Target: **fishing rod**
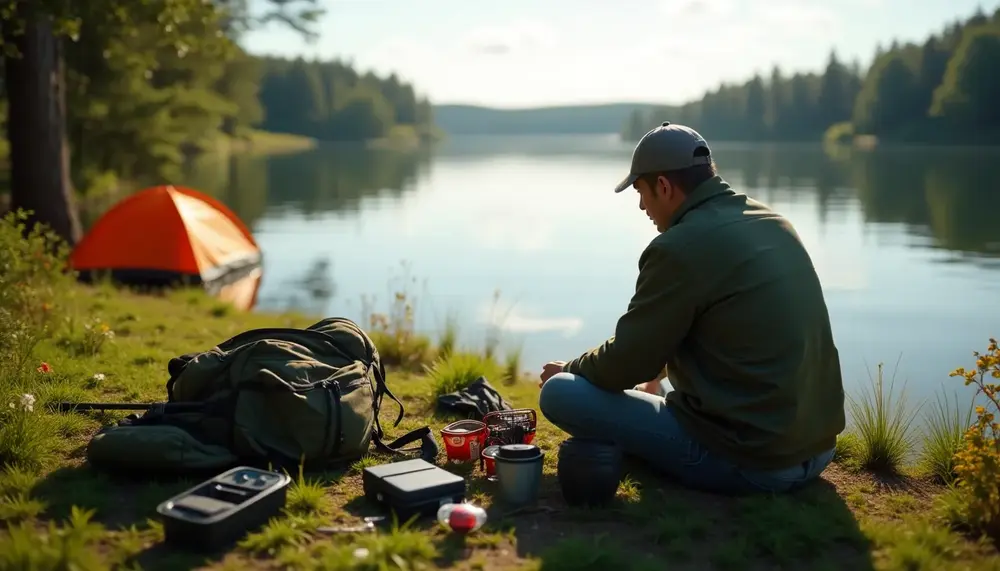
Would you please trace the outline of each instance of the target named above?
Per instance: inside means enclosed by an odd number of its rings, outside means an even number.
[[[94,402],[55,402],[50,405],[59,412],[120,410],[131,411],[180,412],[191,412],[204,410],[206,403],[194,402],[158,402],[154,403]]]

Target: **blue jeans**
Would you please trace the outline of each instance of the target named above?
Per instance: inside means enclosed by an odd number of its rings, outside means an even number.
[[[738,495],[764,492],[779,493],[795,490],[817,478],[832,460],[835,450],[823,452],[799,465],[777,470],[765,471],[742,468],[728,460],[708,451],[681,427],[664,397],[633,390],[610,392],[596,387],[582,377],[565,372],[554,375],[542,387],[539,399],[539,407],[543,416],[572,436],[616,441],[622,446],[626,454],[637,458],[672,477],[687,487],[715,493]]]

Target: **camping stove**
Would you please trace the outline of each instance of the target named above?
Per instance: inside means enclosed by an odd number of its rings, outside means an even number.
[[[484,416],[483,421],[486,425],[487,431],[484,448],[509,444],[530,444],[533,440],[536,432],[537,418],[535,410],[526,408],[491,412]],[[487,460],[480,457],[480,468],[485,470]],[[492,457],[488,460],[492,463]]]

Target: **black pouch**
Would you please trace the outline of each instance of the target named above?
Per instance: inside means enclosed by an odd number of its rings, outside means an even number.
[[[444,504],[461,502],[465,499],[466,486],[465,479],[421,459],[413,459],[368,467],[363,470],[363,489],[367,499],[395,514],[401,525],[415,516],[436,517],[438,509]]]

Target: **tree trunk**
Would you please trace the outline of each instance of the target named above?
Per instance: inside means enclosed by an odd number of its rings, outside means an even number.
[[[51,20],[41,15],[35,15],[26,1],[18,1],[16,18],[25,20],[24,34],[14,35],[13,24],[4,23],[4,39],[17,48],[18,56],[5,59],[5,83],[8,99],[8,118],[7,129],[10,146],[10,209],[32,210],[29,227],[37,223],[46,224],[72,246],[80,239],[81,226],[76,208],[70,173],[69,149],[66,134],[65,77],[60,38],[55,37]]]

